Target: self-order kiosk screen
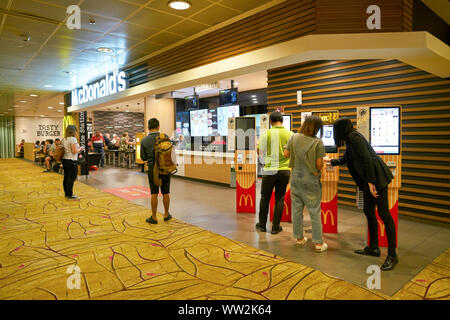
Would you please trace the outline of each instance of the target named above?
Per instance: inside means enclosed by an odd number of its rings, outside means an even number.
[[[400,150],[400,107],[374,107],[370,109],[370,139],[371,145],[376,152],[382,154],[399,154]]]

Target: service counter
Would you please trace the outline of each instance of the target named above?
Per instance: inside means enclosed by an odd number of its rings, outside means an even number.
[[[190,151],[176,150],[178,169],[177,173],[174,175],[190,178],[212,182],[220,183],[230,185],[231,179],[231,168],[234,163],[234,153],[199,151]]]
[[[26,159],[35,162],[36,152],[39,152],[40,149],[35,149],[34,147],[34,143],[26,142],[24,144],[24,159]]]

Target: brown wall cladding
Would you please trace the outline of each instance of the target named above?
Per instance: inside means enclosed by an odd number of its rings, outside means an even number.
[[[93,134],[97,130],[104,134],[110,133],[111,139],[113,134],[117,134],[121,137],[123,133],[127,132],[132,141],[135,137],[136,133],[144,132],[144,113],[130,112],[97,111],[93,111]]]
[[[277,5],[172,49],[150,58],[144,63],[127,68],[130,84],[132,86],[228,58],[314,33],[328,33],[393,32],[410,31],[412,23],[412,0],[378,0],[374,1],[362,0],[347,0],[343,1],[327,0],[288,0]],[[381,9],[381,30],[367,30],[366,21],[369,16],[366,12],[368,5],[377,4]]]
[[[388,0],[361,0],[357,1],[351,0],[343,0],[339,1],[333,0],[317,0],[317,11],[316,16],[317,28],[316,33],[334,34],[339,33],[348,33],[387,32],[412,31],[412,26],[413,0],[400,0],[396,1]],[[370,15],[365,12],[370,5],[377,5],[380,9],[381,30],[367,30],[366,21]]]
[[[450,222],[450,79],[443,79],[395,60],[353,60],[351,61],[314,61],[268,71],[268,99],[269,111],[273,111],[276,107],[284,107],[285,112],[294,114],[294,130],[299,128],[301,111],[322,110],[339,110],[340,117],[345,116],[356,122],[356,107],[366,105],[374,106],[381,105],[402,105],[402,185],[399,196],[399,213],[419,217]],[[340,180],[338,186],[338,203],[355,207],[355,185],[345,165],[340,171]],[[304,103],[300,106],[296,105],[296,90],[302,90]]]

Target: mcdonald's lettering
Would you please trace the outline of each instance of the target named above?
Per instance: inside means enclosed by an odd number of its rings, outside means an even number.
[[[381,237],[384,237],[385,233],[385,227],[384,223],[379,220],[377,220],[378,223],[380,227],[380,233]]]
[[[323,221],[326,226],[327,222],[327,216],[330,215],[331,219],[331,225],[333,225],[333,227],[335,223],[334,220],[333,214],[330,209],[329,211],[328,209],[325,213],[322,209],[321,212],[323,217]]]
[[[247,206],[248,200],[249,198],[250,200],[250,202],[251,206],[249,207],[253,207],[253,200],[251,195],[250,194],[246,195],[242,194],[240,197],[239,204],[239,206],[242,206],[242,201],[244,198],[244,205]]]

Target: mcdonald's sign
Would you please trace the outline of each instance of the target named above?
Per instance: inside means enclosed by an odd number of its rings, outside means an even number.
[[[335,224],[333,213],[332,214],[331,210],[327,210],[325,213],[324,210],[321,210],[321,211],[323,218],[323,224],[327,225],[327,219],[328,215],[330,215],[331,225],[334,226]]]
[[[250,200],[250,207],[253,207],[253,199],[251,195],[250,194],[244,195],[246,194],[242,194],[240,197],[239,204],[240,208],[242,205],[242,201],[244,198],[244,206],[248,207],[247,206],[248,200]]]

